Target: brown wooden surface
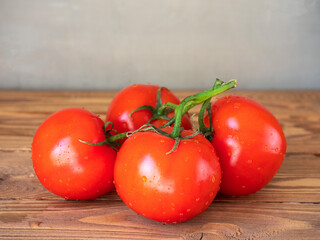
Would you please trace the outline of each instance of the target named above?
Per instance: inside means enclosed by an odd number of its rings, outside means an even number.
[[[37,128],[48,115],[63,108],[72,107],[83,107],[98,114],[104,119],[107,107],[115,93],[109,92],[11,91],[0,91],[0,239],[204,239],[320,239],[320,91],[231,91],[234,93],[251,97],[265,106],[278,118],[283,127],[288,143],[287,155],[281,168],[274,178],[265,188],[254,194],[242,197],[234,197],[218,196],[207,211],[190,221],[176,225],[154,222],[136,214],[127,207],[114,192],[101,197],[94,201],[67,201],[52,194],[42,187],[33,171],[30,148],[33,136]],[[177,91],[176,94],[181,98],[190,95],[193,91]],[[197,112],[197,108],[191,112]]]

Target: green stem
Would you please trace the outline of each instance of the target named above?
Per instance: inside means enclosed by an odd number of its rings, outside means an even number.
[[[213,97],[214,96],[224,92],[228,90],[237,86],[237,82],[235,79],[228,81],[230,82],[225,83],[218,79],[215,81],[223,82],[222,83],[216,84],[216,82],[212,88],[196,94],[188,97],[186,98],[189,98],[188,103],[183,110],[183,113],[185,113],[195,106],[200,104],[206,100]]]
[[[159,116],[161,116],[163,112],[167,107],[171,107],[171,108],[175,109],[179,106],[178,105],[170,102],[167,102],[165,103],[160,107],[157,109],[157,112]]]
[[[174,128],[171,134],[172,139],[173,138],[178,138],[180,135],[181,119],[183,115],[187,112],[193,107],[197,105],[202,103],[208,99],[210,99],[214,96],[219,94],[232,88],[236,87],[237,83],[237,81],[233,79],[226,83],[218,79],[217,78],[216,82],[212,88],[185,98],[178,106],[175,110]]]
[[[127,137],[128,136],[128,132],[123,132],[125,133],[120,133],[109,137],[108,140],[109,143],[112,143]]]
[[[172,138],[178,138],[180,135],[181,120],[183,115],[183,109],[185,105],[187,102],[186,98],[181,102],[175,110],[175,124],[172,132],[171,135]]]
[[[203,120],[204,118],[205,111],[206,111],[208,106],[211,105],[210,102],[211,98],[209,99],[207,99],[203,104],[199,112],[198,121],[199,129],[201,133],[207,132],[209,130],[205,125]]]
[[[181,122],[182,116],[186,113],[193,107],[203,102],[205,102],[201,110],[200,119],[202,123],[199,123],[201,130],[206,130],[203,121],[203,115],[205,110],[208,106],[212,97],[225,91],[232,88],[236,87],[238,81],[232,80],[226,83],[218,79],[217,79],[213,87],[210,89],[187,97],[178,105],[171,103],[166,103],[159,107],[160,111],[163,112],[169,107],[175,109],[175,116],[166,124],[161,127],[170,125],[174,123],[174,127],[172,133],[167,136],[176,140],[175,146],[178,144],[180,139],[185,139],[180,137],[181,126]],[[148,131],[152,130],[157,131],[161,134],[166,134],[165,132],[151,125],[144,125],[140,128],[136,130],[122,133],[111,136],[111,131],[113,131],[113,122],[106,122],[103,128],[105,132],[106,138],[104,141],[96,143],[92,143],[84,141],[79,139],[80,142],[95,146],[101,146],[107,144],[116,150],[115,145],[119,145],[118,140],[125,138],[132,134],[136,132],[143,131]],[[109,124],[111,124],[111,129],[106,130]],[[158,93],[158,99],[160,96],[161,88]],[[144,109],[151,106],[142,106]],[[197,132],[193,134],[198,134],[198,130]],[[172,151],[175,149],[173,147]],[[188,136],[190,137],[194,135]]]

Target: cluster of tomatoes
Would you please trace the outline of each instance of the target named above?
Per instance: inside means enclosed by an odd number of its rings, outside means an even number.
[[[224,84],[199,95],[192,96],[181,102],[174,94],[167,89],[156,86],[136,84],[125,88],[116,95],[107,110],[106,123],[94,114],[84,109],[72,108],[61,110],[48,117],[41,125],[35,134],[32,146],[32,157],[34,169],[41,183],[50,191],[67,199],[94,199],[109,192],[115,187],[118,194],[125,204],[138,213],[148,218],[162,222],[181,222],[193,218],[207,209],[219,191],[223,194],[235,196],[251,194],[265,186],[277,172],[283,160],[286,149],[286,141],[280,125],[273,115],[258,103],[246,97],[230,95],[219,98],[212,105],[208,104],[211,98]],[[206,105],[205,114],[200,116],[202,128],[195,130],[187,111],[193,106],[205,101]]]

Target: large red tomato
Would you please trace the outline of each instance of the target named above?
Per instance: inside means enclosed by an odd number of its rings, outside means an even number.
[[[108,192],[114,188],[113,181],[113,175],[114,163],[116,156],[116,152],[107,145],[101,146],[93,146],[80,142],[79,139],[89,142],[97,143],[106,139],[103,130],[104,123],[100,118],[86,110],[77,108],[71,108],[59,111],[50,116],[41,124],[34,137],[32,145],[32,157],[34,169],[41,183],[50,191],[57,195],[70,199],[94,199]]]
[[[238,96],[226,96],[217,100],[212,106],[212,120],[214,132],[212,143],[218,154],[221,166],[222,172],[221,193],[228,195],[245,195],[253,193],[261,189],[270,181],[280,168],[286,152],[286,141],[281,126],[275,117],[264,107],[253,100],[246,97]],[[205,120],[208,125],[208,115]]]
[[[115,165],[115,186],[118,193],[121,198],[131,209],[144,216],[151,219],[162,222],[181,222],[192,218],[203,212],[210,205],[219,189],[221,174],[220,165],[214,149],[210,143],[203,136],[199,134],[192,138],[180,141],[178,146],[172,153],[167,154],[172,148],[175,141],[172,139],[154,132],[138,132],[129,137],[123,145],[118,153]],[[192,131],[182,131],[182,136],[192,135]]]
[[[135,112],[129,117],[130,113],[139,107],[147,105],[154,107],[156,106],[157,98],[157,92],[160,87],[153,85],[135,84],[125,88],[118,93],[117,93],[110,104],[107,112],[106,121],[112,121],[114,124],[114,129],[119,133],[136,130],[148,122],[153,115],[150,110],[142,110]],[[170,91],[166,88],[161,89],[161,97],[162,103],[170,102],[176,104],[180,103],[179,99]],[[182,122],[181,126],[188,130],[192,128],[189,117],[186,113],[182,118]],[[166,121],[160,120],[156,120],[151,123],[157,126],[162,125]],[[172,117],[173,113],[168,116]]]

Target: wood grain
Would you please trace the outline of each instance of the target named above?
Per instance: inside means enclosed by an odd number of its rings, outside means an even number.
[[[319,216],[320,206],[304,205],[299,204],[253,203],[249,204],[229,202],[214,203],[202,214],[187,222],[175,225],[158,223],[140,216],[132,211],[120,201],[104,201],[78,202],[58,200],[53,201],[47,200],[26,200],[22,201],[2,201],[3,206],[0,215],[2,221],[0,237],[7,239],[35,239],[54,239],[58,238],[69,239],[97,238],[120,239],[201,239],[227,239],[272,239],[276,237],[280,239],[303,239],[306,231],[313,235],[308,239],[316,239],[319,233]]]
[[[294,202],[315,203],[320,202],[320,156],[310,155],[292,155],[288,154],[279,171],[269,184],[257,193],[248,196],[238,197],[218,196],[215,201],[258,202]],[[32,167],[31,156],[31,152],[6,152],[0,151],[0,157],[1,161],[0,170],[0,200],[12,199],[19,200],[28,199],[51,200],[60,200],[61,198],[49,192],[41,185],[34,172]],[[100,200],[120,200],[114,191],[98,199]]]
[[[43,92],[31,91],[33,92],[20,91],[0,91],[0,112],[1,116],[0,123],[0,148],[6,150],[24,149],[30,147],[33,136],[37,128],[45,118],[54,112],[67,107],[82,107],[91,111],[99,115],[104,119],[107,108],[115,92]],[[320,96],[319,91],[241,91],[232,91],[232,94],[244,95],[253,98],[262,104],[275,115],[282,125],[288,142],[287,153],[313,153],[320,154]],[[197,91],[188,91],[184,92],[176,92],[180,99]],[[194,108],[191,113],[197,112],[200,108]]]
[[[107,107],[116,92],[10,91],[0,91],[0,239],[320,239],[320,91],[233,91],[232,93],[251,97],[261,103],[275,115],[283,127],[288,143],[287,153],[281,169],[267,186],[255,194],[241,197],[218,196],[206,212],[188,222],[175,225],[158,223],[141,217],[126,207],[114,191],[93,201],[66,201],[52,194],[42,187],[34,173],[32,166],[30,147],[34,133],[43,120],[52,113],[63,108],[72,107],[83,107],[100,115],[103,120]],[[177,91],[176,94],[181,98],[196,92],[194,91]],[[192,114],[200,109],[194,108]]]

